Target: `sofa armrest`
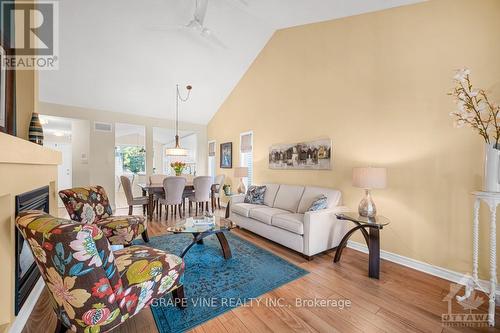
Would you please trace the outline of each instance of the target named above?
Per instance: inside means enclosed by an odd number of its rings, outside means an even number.
[[[230,201],[231,204],[243,203],[244,202],[245,194],[235,194],[237,195],[232,195]]]
[[[345,206],[338,206],[333,208],[309,212],[304,213],[304,254],[310,256],[338,246],[341,240],[348,230],[348,221],[340,220],[336,218],[336,214],[348,212],[352,210]]]

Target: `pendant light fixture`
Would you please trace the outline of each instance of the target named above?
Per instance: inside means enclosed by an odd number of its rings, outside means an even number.
[[[178,128],[179,112],[179,101],[184,102],[185,102],[189,99],[192,86],[188,85],[186,86],[187,92],[187,96],[184,98],[181,97],[179,89],[179,85],[176,85],[176,116],[175,129],[176,133],[175,138],[175,147],[166,149],[166,155],[169,156],[185,156],[189,155],[187,149],[181,148],[179,140]]]

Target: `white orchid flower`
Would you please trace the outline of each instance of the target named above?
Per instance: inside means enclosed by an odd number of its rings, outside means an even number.
[[[460,82],[464,82],[466,78],[470,73],[470,70],[466,68],[462,68],[464,69],[458,69],[454,77],[455,80]]]

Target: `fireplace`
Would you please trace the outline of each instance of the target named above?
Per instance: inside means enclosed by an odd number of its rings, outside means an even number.
[[[17,315],[39,278],[40,274],[29,246],[17,228],[15,228],[15,254],[16,258],[15,265],[15,315]],[[29,210],[42,210],[49,214],[49,186],[45,186],[16,196],[15,205],[16,203],[16,216],[21,212]]]

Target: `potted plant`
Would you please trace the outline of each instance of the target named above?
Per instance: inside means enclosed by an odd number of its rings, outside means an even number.
[[[176,176],[180,176],[185,168],[186,166],[187,165],[183,162],[179,161],[175,162],[172,162],[170,165],[174,171]]]
[[[457,71],[454,77],[456,85],[453,91],[448,94],[456,99],[457,110],[450,113],[451,116],[455,118],[455,123],[456,127],[468,126],[477,131],[479,135],[483,137],[485,145],[484,191],[495,192],[500,192],[500,178],[499,174],[500,162],[500,147],[499,143],[500,137],[500,106],[490,101],[484,89],[474,89],[471,83],[470,76],[470,70],[465,68]]]

